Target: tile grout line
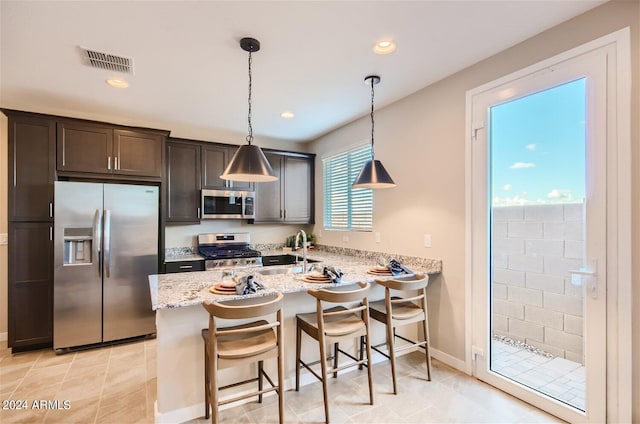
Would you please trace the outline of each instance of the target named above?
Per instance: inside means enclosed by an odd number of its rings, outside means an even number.
[[[27,375],[33,370],[38,359],[42,356],[43,352],[40,352],[37,357],[31,364],[30,368],[20,380],[20,381],[15,387],[12,391],[9,398],[12,399],[16,391],[22,384]],[[10,354],[13,355],[13,353]]]
[[[104,389],[109,370],[111,363],[111,357],[113,352],[113,348],[111,346],[109,349],[109,356],[107,360],[107,365],[103,379],[102,386],[100,391],[100,395],[98,399],[98,405],[96,410],[96,414],[93,421],[94,424],[97,423],[98,417],[99,417],[100,409],[104,392]]]
[[[67,377],[69,374],[74,361],[76,360],[77,354],[76,352],[73,352],[73,356],[71,362],[70,362],[66,371],[62,379],[59,387],[54,396],[54,398],[57,398],[57,396],[65,382]],[[52,410],[47,410],[43,418],[43,422],[46,422],[48,416],[51,411]]]

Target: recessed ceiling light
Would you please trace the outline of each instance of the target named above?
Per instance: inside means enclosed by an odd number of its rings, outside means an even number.
[[[374,53],[382,55],[389,54],[396,50],[396,44],[393,40],[387,39],[381,39],[383,40],[378,40],[375,44],[373,48]]]
[[[105,81],[111,86],[117,88],[126,88],[130,85],[129,84],[126,80],[118,78],[110,78]]]
[[[295,115],[293,112],[289,111],[285,111],[280,114],[281,118],[286,119],[291,119],[295,117]]]

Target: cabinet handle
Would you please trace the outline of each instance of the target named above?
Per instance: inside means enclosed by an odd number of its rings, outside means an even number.
[[[197,218],[199,219],[201,215],[200,214],[200,207],[198,207],[197,210]]]
[[[49,235],[50,241],[53,241],[53,228],[51,225],[49,228]]]
[[[284,210],[280,209],[279,218],[282,218],[283,216],[283,211]]]
[[[52,219],[53,217],[53,203],[51,202],[49,202],[49,215]]]
[[[286,219],[286,209],[284,210],[284,214],[283,218]]]
[[[118,157],[114,157],[114,170],[119,170]]]
[[[193,267],[193,265],[183,265],[178,267],[181,269],[192,269]]]
[[[107,169],[110,170],[111,170],[111,156],[108,156],[108,164]]]

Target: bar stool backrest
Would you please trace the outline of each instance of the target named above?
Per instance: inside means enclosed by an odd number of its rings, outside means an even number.
[[[376,280],[376,283],[390,289],[403,291],[416,290],[422,289],[428,286],[429,279],[427,274],[416,274],[410,277],[381,280]]]
[[[265,299],[274,298],[265,302],[249,304],[235,304],[228,302],[211,302],[207,301],[203,302],[204,308],[213,316],[225,319],[241,319],[258,317],[274,313],[282,308],[283,294],[279,292],[273,294],[276,296],[265,296]]]

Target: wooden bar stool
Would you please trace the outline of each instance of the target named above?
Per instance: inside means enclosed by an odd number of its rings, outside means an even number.
[[[278,293],[274,295],[251,299],[252,304],[239,304],[233,301],[225,302],[203,302],[203,306],[209,313],[209,328],[202,330],[205,358],[205,418],[209,418],[209,410],[211,406],[213,424],[218,423],[218,406],[255,396],[259,396],[257,401],[262,402],[262,394],[276,390],[279,398],[279,422],[283,424],[284,402],[283,384],[282,305],[283,294]],[[220,369],[238,366],[244,366],[253,362],[258,362],[258,377],[220,387],[217,374]],[[219,401],[219,390],[258,381],[258,391]],[[221,328],[216,325],[216,318],[229,319],[248,319],[267,316],[275,313],[275,321],[260,320],[235,326]],[[277,357],[278,365],[278,384],[276,385],[263,369],[263,360],[272,357]],[[270,383],[271,387],[263,390],[263,376]]]
[[[358,283],[358,287],[352,290],[320,289],[309,289],[308,293],[317,299],[316,313],[298,314],[296,318],[297,323],[296,346],[296,392],[299,388],[300,366],[304,366],[312,374],[322,382],[325,414],[325,422],[329,424],[329,406],[327,386],[327,375],[332,373],[335,378],[338,372],[350,367],[366,365],[367,369],[369,388],[369,403],[373,406],[373,391],[371,369],[369,362],[371,355],[369,333],[369,323],[367,295],[370,288],[370,283]],[[307,364],[300,359],[302,331],[318,341],[320,352],[321,377],[311,368],[316,362]],[[366,360],[361,350],[359,359],[339,349],[339,342],[346,339],[360,337],[360,346],[366,343]],[[360,301],[355,306],[347,307],[341,305],[323,311],[322,302],[333,303],[350,303]],[[338,357],[339,352],[354,360],[348,364],[339,366]],[[333,343],[335,355],[331,358],[327,358],[326,349],[328,343]],[[333,365],[332,369],[327,369],[327,359],[333,359]]]
[[[383,280],[376,280],[376,283],[385,287],[385,299],[371,303],[369,309],[371,318],[386,324],[388,353],[386,353],[377,348],[381,345],[373,346],[373,349],[390,359],[391,365],[394,394],[397,394],[396,369],[396,352],[416,347],[425,348],[427,369],[427,380],[431,381],[431,364],[428,323],[428,312],[426,298],[426,290],[428,283],[428,275],[417,274],[409,277]],[[396,328],[417,322],[423,322],[424,341],[416,342],[396,334]],[[395,346],[395,337],[410,343],[403,346]],[[391,295],[391,291],[399,292],[405,296]],[[406,292],[414,292],[418,291],[417,295],[410,294],[406,296]]]

